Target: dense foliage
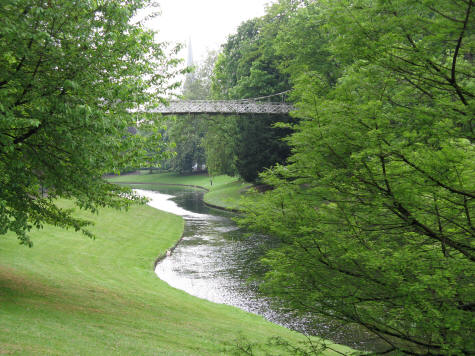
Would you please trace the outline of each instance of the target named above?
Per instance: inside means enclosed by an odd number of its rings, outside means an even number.
[[[272,43],[272,39],[281,23],[274,23],[272,16],[249,20],[241,24],[236,33],[230,36],[224,45],[215,67],[212,90],[214,97],[224,99],[237,99],[256,98],[286,91],[290,88],[287,74],[277,69],[283,59],[277,55]],[[288,122],[292,119],[287,116],[255,115],[241,116],[225,120],[234,121],[233,137],[223,136],[221,141],[226,143],[229,151],[234,153],[235,166],[238,173],[245,181],[256,182],[259,173],[277,163],[284,163],[290,152],[290,148],[282,139],[290,134],[289,128],[273,128],[274,124],[278,122]],[[268,100],[283,100],[278,95]],[[228,128],[217,132],[230,132]],[[221,125],[229,127],[229,122]]]
[[[187,116],[179,116],[167,121],[167,130],[166,134],[172,145],[170,149],[172,157],[166,162],[164,162],[164,167],[180,174],[188,174],[192,172],[194,168],[202,167],[205,163],[204,149],[202,145],[202,141],[207,129],[206,117],[195,115],[189,115]]]
[[[77,0],[15,0],[0,2],[0,155],[0,235],[13,230],[23,243],[31,244],[26,233],[33,227],[40,227],[46,223],[83,230],[87,222],[72,217],[68,211],[60,209],[55,205],[55,198],[62,197],[72,199],[82,208],[94,211],[100,206],[125,206],[136,199],[130,192],[103,181],[102,176],[109,172],[117,172],[126,167],[139,166],[147,160],[148,151],[162,152],[155,118],[142,119],[140,113],[157,103],[168,88],[177,61],[166,57],[163,45],[155,43],[153,33],[143,28],[143,24],[136,16],[141,8],[148,6],[148,1],[136,0],[111,1]],[[137,135],[135,127],[141,119],[141,127],[148,135]]]
[[[183,115],[169,118],[166,125],[165,139],[173,144],[169,151],[172,157],[160,163],[162,167],[181,174],[188,174],[194,171],[202,171],[207,164],[208,159],[205,154],[204,138],[208,131],[209,127],[209,118],[205,115]],[[216,52],[210,51],[202,63],[188,68],[189,72],[186,76],[183,87],[182,100],[204,100],[210,98],[211,78],[212,72],[216,59]]]
[[[281,248],[269,252],[264,261],[269,268],[263,288],[271,295],[279,296],[281,302],[301,312],[327,316],[347,324],[358,324],[380,339],[386,346],[381,352],[399,352],[417,355],[475,354],[475,227],[474,222],[475,174],[474,119],[475,115],[474,32],[473,0],[405,0],[397,1],[347,0],[289,1],[283,0],[270,9],[293,8],[293,14],[279,32],[272,46],[286,58],[280,69],[290,76],[297,108],[295,115],[303,119],[289,141],[294,150],[288,165],[277,166],[262,177],[275,189],[248,203],[242,223],[251,228],[280,237]]]
[[[291,130],[287,127],[273,128],[276,123],[293,121],[290,116],[260,115],[220,116],[193,115],[170,120],[167,135],[176,145],[173,149],[174,157],[166,162],[165,166],[180,174],[189,173],[205,165],[210,176],[222,174],[234,175],[239,174],[245,181],[257,182],[259,173],[277,163],[284,163],[290,152],[289,145],[281,139],[290,134]],[[194,68],[194,72],[187,76],[183,90],[183,98],[188,100],[211,99],[243,99],[260,97],[286,91],[290,87],[288,82],[289,74],[279,70],[283,56],[279,54],[271,43],[282,23],[278,16],[266,16],[244,22],[238,29],[236,34],[231,35],[223,46],[221,54],[210,53],[205,61]],[[283,100],[280,95],[267,100]]]

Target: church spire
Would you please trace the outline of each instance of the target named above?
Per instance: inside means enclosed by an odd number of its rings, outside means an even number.
[[[192,46],[191,37],[190,35],[188,42],[188,49],[187,62],[187,66],[191,67],[192,66],[194,65],[193,55]]]
[[[192,95],[192,94],[193,89],[192,88],[195,81],[194,67],[193,70],[190,72],[186,74],[184,83],[183,84],[183,94],[186,96]],[[188,42],[187,50],[188,50],[187,58],[187,62],[186,63],[187,67],[193,67],[194,65],[192,46],[191,40],[191,36],[190,35]]]

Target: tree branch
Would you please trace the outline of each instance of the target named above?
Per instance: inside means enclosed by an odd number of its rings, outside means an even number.
[[[452,240],[440,235],[431,229],[427,226],[416,219],[400,202],[394,201],[394,206],[390,206],[385,203],[386,207],[392,211],[402,219],[406,221],[411,225],[415,227],[418,232],[436,240],[449,246],[461,253],[471,261],[475,262],[475,256],[466,250],[474,251],[475,249],[471,247]]]
[[[396,152],[392,152],[392,154],[399,158],[404,162],[413,168],[417,171],[421,173],[439,186],[444,188],[453,193],[472,198],[475,198],[475,194],[457,189],[451,187],[440,181],[432,176],[424,170],[408,160],[406,157],[401,154]]]
[[[16,138],[13,142],[15,144],[21,143],[33,135],[38,132],[43,125],[43,123],[40,123],[38,126],[31,129],[28,132],[21,136]]]
[[[458,55],[462,42],[470,16],[471,9],[473,4],[473,0],[469,0],[469,3],[467,8],[466,13],[465,19],[463,23],[463,27],[458,39],[453,58],[452,62],[451,75],[451,80],[454,85],[456,85],[456,64]],[[461,101],[466,105],[468,105],[468,103],[464,102],[464,100]]]

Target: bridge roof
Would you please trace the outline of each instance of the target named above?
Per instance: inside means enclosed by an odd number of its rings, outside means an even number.
[[[170,115],[203,114],[270,114],[274,115],[279,114],[287,114],[294,109],[292,105],[282,102],[261,102],[250,100],[218,100],[214,101],[202,100],[176,100],[169,102],[169,105],[161,105],[154,110],[154,112]]]

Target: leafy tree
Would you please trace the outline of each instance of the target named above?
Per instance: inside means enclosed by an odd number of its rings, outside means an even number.
[[[266,17],[249,20],[243,23],[238,29],[237,33],[229,37],[219,57],[215,68],[212,89],[215,97],[229,99],[253,98],[275,94],[289,89],[288,76],[277,70],[280,57],[276,55],[272,45],[275,32],[279,24],[274,24]],[[236,160],[236,167],[239,174],[246,180],[252,182],[256,181],[259,172],[277,163],[283,163],[290,153],[288,145],[281,140],[291,131],[282,128],[278,129],[272,128],[274,124],[281,121],[289,122],[290,117],[286,116],[239,116],[234,119],[236,126],[235,130],[236,134],[230,144]],[[278,96],[272,100],[282,100]]]
[[[323,29],[327,19],[321,15],[321,7],[319,2],[308,2],[304,0],[281,0],[268,9],[268,17],[280,19],[279,31],[274,36],[273,46],[277,55],[282,58],[278,66],[281,71],[287,74],[294,85],[293,90],[298,89],[300,80],[307,82],[310,77],[317,83],[320,90],[327,90],[335,85],[341,74],[342,63],[340,58],[335,58],[329,50],[328,45],[329,38]],[[287,21],[282,21],[283,17]]]
[[[473,1],[420,1],[322,0],[317,2],[309,1],[298,11],[292,25],[306,33],[309,52],[325,33],[325,49],[341,67],[341,78],[333,84],[319,66],[304,55],[306,49],[297,50],[296,56],[287,68],[293,74],[299,116],[305,118],[290,139],[294,152],[287,166],[279,166],[264,175],[265,181],[276,188],[257,200],[249,202],[242,223],[254,229],[280,237],[282,245],[268,254],[264,260],[269,268],[263,288],[289,306],[306,313],[322,314],[347,324],[357,324],[376,336],[387,346],[380,353],[402,353],[420,355],[474,354],[475,304],[475,231],[474,224],[475,172],[473,120],[475,116],[473,57],[474,37]],[[298,21],[310,12],[314,13],[306,22]],[[309,26],[317,28],[313,39]],[[305,68],[316,75],[304,76]]]
[[[172,170],[180,174],[188,174],[192,172],[194,164],[200,167],[205,163],[204,150],[201,143],[206,131],[206,123],[204,117],[197,115],[189,115],[185,116],[179,116],[174,118],[173,121],[169,121],[167,132],[170,141],[174,144],[172,150],[174,155],[170,162]]]
[[[218,55],[216,51],[210,51],[207,55],[203,62],[198,65],[197,67],[191,68],[192,72],[188,74],[184,83],[183,94],[183,98],[186,100],[203,100],[209,98],[211,94],[211,80],[214,66],[216,62]]]
[[[242,178],[248,182],[257,182],[259,173],[277,163],[284,163],[286,159],[290,154],[290,146],[282,139],[291,133],[290,129],[286,127],[281,128],[273,127],[276,122],[289,122],[289,117],[284,115],[280,116],[268,116],[257,115],[240,117],[236,121],[237,125],[238,139],[235,143],[236,164],[236,168]]]
[[[208,173],[211,177],[222,174],[232,176],[236,175],[236,161],[233,143],[236,136],[236,118],[229,116],[211,116],[207,118],[207,131],[202,143],[205,150],[206,162]]]
[[[101,177],[108,172],[118,172],[128,166],[139,166],[147,160],[147,152],[160,138],[155,128],[157,119],[139,114],[163,99],[159,97],[175,84],[168,84],[178,62],[165,56],[163,44],[154,43],[154,33],[144,29],[143,22],[134,18],[139,10],[149,5],[149,1],[135,0],[120,1],[70,0],[17,0],[0,2],[0,104],[0,235],[14,230],[23,244],[32,245],[26,233],[33,227],[40,227],[47,223],[81,230],[86,233],[87,222],[73,218],[70,213],[55,206],[55,200],[60,197],[74,200],[77,206],[93,211],[102,206],[125,207],[137,199],[130,191],[107,183]],[[146,137],[134,134],[134,128],[140,120],[142,130],[150,132]]]
[[[174,144],[172,151],[175,155],[170,161],[171,169],[181,174],[192,173],[194,164],[201,168],[206,163],[205,149],[202,143],[205,136],[208,130],[208,118],[204,115],[191,115],[189,116],[180,116],[168,121],[168,130],[167,134],[169,138]],[[188,73],[183,86],[183,100],[202,100],[207,99],[210,95],[211,79],[211,75],[217,56],[216,52],[210,52],[204,61],[196,67],[191,68],[192,72]]]

